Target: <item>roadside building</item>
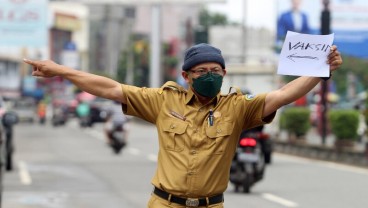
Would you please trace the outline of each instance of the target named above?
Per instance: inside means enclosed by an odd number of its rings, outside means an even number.
[[[246,28],[246,30],[239,25],[230,25],[226,26],[212,26],[209,33],[209,42],[221,49],[226,62],[227,74],[224,79],[223,88],[222,87],[223,93],[227,93],[230,86],[236,86],[242,89],[246,89],[255,94],[259,93],[268,92],[275,89],[279,85],[278,77],[276,76],[277,58],[273,50],[273,46],[274,40],[272,31],[266,29]]]

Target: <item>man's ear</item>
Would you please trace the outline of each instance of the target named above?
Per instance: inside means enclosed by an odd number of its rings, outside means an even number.
[[[182,76],[186,82],[187,83],[189,83],[189,75],[186,71],[182,71]]]

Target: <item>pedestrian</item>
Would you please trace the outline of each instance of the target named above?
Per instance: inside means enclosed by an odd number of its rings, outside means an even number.
[[[136,116],[156,125],[158,131],[159,147],[157,169],[152,181],[154,189],[148,204],[148,208],[179,207],[204,207],[219,208],[223,207],[223,193],[228,186],[230,165],[237,146],[239,136],[243,129],[248,129],[271,122],[276,113],[277,109],[294,101],[307,93],[317,85],[321,79],[317,77],[299,77],[277,90],[255,96],[250,94],[244,95],[239,91],[225,95],[220,93],[223,78],[226,74],[225,62],[220,50],[208,44],[199,44],[193,46],[186,51],[182,68],[182,75],[189,87],[185,89],[176,83],[169,81],[159,88],[138,87],[119,83],[108,78],[73,69],[57,64],[50,60],[42,61],[23,60],[33,66],[32,76],[45,77],[60,76],[70,81],[82,90],[97,96],[119,101],[125,114]],[[342,63],[342,59],[336,47],[332,46],[327,62],[330,66],[331,72],[337,69]]]

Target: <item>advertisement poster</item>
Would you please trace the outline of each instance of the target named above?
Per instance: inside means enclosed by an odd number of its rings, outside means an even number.
[[[329,6],[331,18],[331,31],[335,36],[334,43],[344,55],[351,56],[359,58],[368,59],[368,1],[364,0],[330,0]],[[277,47],[281,49],[287,30],[307,34],[321,34],[321,14],[324,7],[323,4],[323,0],[277,0]]]
[[[0,0],[0,46],[4,46],[25,47],[29,46],[32,47],[43,47],[47,45],[48,38],[47,33],[47,12],[48,0]]]

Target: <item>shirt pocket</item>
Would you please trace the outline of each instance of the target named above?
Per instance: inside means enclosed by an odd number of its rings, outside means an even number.
[[[228,141],[229,137],[231,134],[233,130],[233,124],[229,122],[218,122],[211,126],[206,127],[207,143],[206,141],[209,154],[223,154],[226,148]]]
[[[165,139],[163,145],[166,150],[181,152],[184,148],[185,140],[184,132],[185,134],[188,124],[187,122],[176,120],[178,119],[170,119],[166,121],[165,122],[163,126],[163,130],[166,136],[164,137]]]

